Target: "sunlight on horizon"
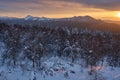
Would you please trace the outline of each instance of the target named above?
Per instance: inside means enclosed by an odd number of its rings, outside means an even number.
[[[120,17],[120,12],[118,12],[117,16]]]
[[[61,14],[46,14],[32,13],[22,13],[24,14],[18,13],[13,14],[11,13],[7,13],[7,16],[10,17],[14,17],[23,18],[27,16],[28,15],[30,15],[34,17],[41,17],[54,18],[66,18],[76,16],[86,16],[87,15],[97,19],[107,20],[120,21],[120,12],[116,11],[102,11],[100,12],[84,12],[86,13],[82,12],[84,13],[77,12],[72,14],[71,13],[67,13],[63,14],[65,13]],[[6,14],[2,14],[1,12],[0,16],[6,16]]]

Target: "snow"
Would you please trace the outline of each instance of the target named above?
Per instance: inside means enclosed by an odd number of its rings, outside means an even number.
[[[25,17],[25,20],[28,20],[34,18],[30,15],[29,15]]]
[[[5,50],[5,44],[2,42],[0,42],[0,60],[3,52],[4,54]]]
[[[23,71],[20,67],[12,68],[8,69],[8,67],[6,66],[1,66],[0,69],[0,80],[62,80],[60,79],[65,80],[92,80],[97,76],[98,79],[96,80],[120,80],[120,68],[116,67],[117,68],[113,68],[109,66],[93,66],[92,69],[94,69],[93,75],[89,75],[90,68],[87,68],[81,67],[80,62],[81,64],[81,60],[77,62],[73,63],[68,59],[55,57],[50,57],[52,58],[43,58],[42,66],[44,66],[44,67],[43,71],[33,70],[34,69],[28,70]],[[81,70],[82,68],[82,72]]]

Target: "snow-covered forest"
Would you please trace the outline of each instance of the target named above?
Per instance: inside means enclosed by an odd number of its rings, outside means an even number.
[[[37,26],[32,26],[12,25],[8,25],[4,23],[0,23],[0,80],[62,80],[60,79],[67,80],[120,80],[120,33],[116,33],[107,31],[94,30],[90,30],[86,28],[85,29],[81,29],[69,27],[57,27],[51,28],[53,27]]]

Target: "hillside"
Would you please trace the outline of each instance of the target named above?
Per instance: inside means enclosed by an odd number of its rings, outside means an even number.
[[[5,17],[0,18],[1,22],[3,22],[7,23],[11,25],[16,24],[23,25],[34,26],[38,26],[51,27],[55,28],[56,27],[69,27],[76,28],[76,27],[80,29],[84,29],[87,28],[93,30],[99,30],[106,31],[119,32],[120,30],[120,25],[115,23],[111,23],[104,21],[93,18],[89,16],[76,16],[69,18],[54,18],[38,17],[34,17],[29,15],[24,18],[11,18],[7,17],[3,18]]]
[[[67,23],[56,21],[48,21],[46,25],[45,23],[47,22],[45,20],[44,25],[23,25],[17,24],[13,25],[4,23],[0,23],[0,75],[0,79],[3,80],[42,80],[50,80],[48,79],[55,80],[61,80],[61,78],[64,80],[79,80],[77,79],[84,80],[119,80],[120,78],[120,33],[115,33],[106,31],[96,30],[86,28],[72,27],[73,25],[71,21],[71,23]],[[54,23],[54,28],[53,26],[52,28],[53,24],[50,22]],[[70,27],[68,24],[71,24]]]

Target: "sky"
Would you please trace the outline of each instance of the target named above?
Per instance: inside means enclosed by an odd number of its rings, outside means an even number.
[[[66,17],[79,16],[83,16],[87,15],[91,16],[95,18],[101,19],[112,20],[120,21],[120,15],[119,17],[120,11],[120,0],[0,0],[0,16],[18,17],[24,17],[28,15],[36,16],[40,17],[42,16],[52,18],[61,18]]]

